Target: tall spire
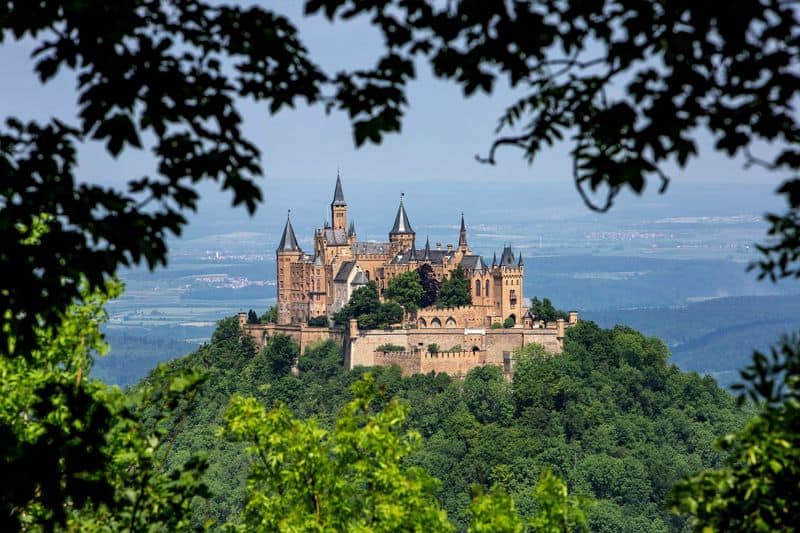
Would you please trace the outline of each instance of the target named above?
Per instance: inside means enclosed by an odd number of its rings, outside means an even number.
[[[492,265],[491,265],[493,268],[497,266],[497,261],[496,250],[493,255]]]
[[[348,232],[348,236],[352,236],[356,234],[354,223],[351,221],[349,225]]]
[[[287,219],[281,239],[277,250],[278,252],[287,251],[301,251],[294,232],[290,219],[290,209],[287,215]]]
[[[517,266],[520,267],[524,266],[524,265],[522,253],[520,250],[519,257],[519,258]]]
[[[411,226],[406,213],[403,202],[404,193],[401,194],[400,204],[396,216],[392,230],[390,231],[390,235],[410,234],[414,234],[413,228]]]
[[[462,211],[461,216],[460,230],[458,247],[462,252],[466,252],[468,248],[467,239],[467,234],[465,224],[464,215]]]
[[[344,198],[341,182],[340,175],[337,168],[337,176],[334,195],[333,200],[331,206],[345,206],[347,205]]]
[[[424,250],[423,261],[430,261],[431,259],[431,252],[430,248],[429,237],[426,237],[426,242]]]
[[[409,257],[409,261],[417,261],[417,259],[415,239],[412,238],[412,240]]]

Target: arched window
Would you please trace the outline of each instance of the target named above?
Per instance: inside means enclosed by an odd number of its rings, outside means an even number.
[[[438,318],[433,318],[430,323],[430,327],[433,328],[440,328],[442,327],[441,322]]]
[[[485,295],[488,297],[490,293],[490,280],[487,279],[485,283]]]
[[[457,324],[456,323],[455,319],[453,317],[449,317],[446,321],[446,322],[445,326],[448,328],[455,328]]]
[[[367,280],[370,280],[370,273],[369,271],[365,271],[365,275]]]
[[[421,328],[427,328],[427,324],[424,318],[420,318],[418,322],[418,327]]]
[[[481,284],[480,280],[476,280],[475,283],[475,288],[476,296],[480,297],[481,295]]]

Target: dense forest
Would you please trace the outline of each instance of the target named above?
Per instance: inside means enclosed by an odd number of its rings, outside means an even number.
[[[170,464],[179,465],[197,451],[207,454],[210,462],[206,480],[213,495],[195,508],[195,523],[213,520],[216,527],[238,519],[245,502],[246,480],[252,464],[243,443],[220,436],[232,395],[252,396],[269,409],[284,405],[299,419],[314,418],[322,428],[332,428],[345,405],[353,399],[352,386],[368,372],[373,375],[384,403],[395,397],[407,407],[406,426],[422,435],[421,444],[403,460],[408,466],[419,466],[441,482],[434,494],[456,529],[466,529],[470,520],[470,502],[476,490],[502,489],[512,497],[521,516],[530,518],[535,512],[534,488],[543,472],[549,469],[567,482],[570,492],[596,500],[587,511],[587,524],[595,531],[677,531],[684,526],[684,518],[669,512],[665,500],[672,486],[683,477],[705,469],[721,467],[722,455],[712,446],[717,437],[743,427],[748,414],[713,379],[683,372],[669,362],[669,351],[661,341],[621,326],[605,330],[588,321],[569,330],[563,355],[547,355],[535,344],[518,353],[513,380],[506,381],[497,367],[474,368],[462,381],[441,373],[401,377],[398,367],[344,370],[340,348],[332,343],[315,344],[299,357],[299,373],[293,375],[290,368],[299,348],[287,337],[276,336],[259,352],[247,338],[240,340],[234,318],[222,320],[211,341],[190,355],[170,362],[144,380],[147,385],[190,367],[204,370],[209,376],[191,405],[169,423]]]

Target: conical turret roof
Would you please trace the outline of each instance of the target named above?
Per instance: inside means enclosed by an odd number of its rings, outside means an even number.
[[[459,241],[458,245],[459,249],[464,249],[468,248],[467,239],[467,234],[465,224],[463,211],[461,214]]]
[[[407,234],[414,234],[413,228],[412,228],[405,210],[403,202],[403,196],[401,193],[401,199],[392,230],[390,231],[390,235]]]
[[[301,251],[298,243],[290,220],[290,216],[287,213],[287,219],[281,239],[277,250],[278,252],[285,251]]]
[[[344,198],[340,177],[340,176],[337,170],[337,176],[334,195],[333,200],[331,206],[345,206],[347,205]]]
[[[430,261],[431,259],[431,252],[430,248],[429,237],[426,237],[426,242],[424,250],[423,261]]]
[[[519,267],[524,266],[523,255],[522,257],[522,252],[520,252],[519,255],[518,265]]]

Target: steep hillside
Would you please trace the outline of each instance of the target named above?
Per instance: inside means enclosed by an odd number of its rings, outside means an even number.
[[[519,354],[513,382],[505,382],[497,368],[473,369],[462,382],[440,373],[402,378],[397,368],[371,368],[387,398],[396,396],[409,406],[408,426],[420,432],[424,442],[409,459],[442,481],[437,495],[451,522],[464,529],[471,485],[502,486],[513,496],[522,515],[533,513],[532,486],[546,467],[567,480],[571,490],[598,499],[589,516],[590,525],[597,531],[678,531],[684,523],[664,510],[663,500],[672,484],[683,476],[718,464],[719,456],[712,445],[715,438],[742,425],[745,418],[731,396],[710,379],[684,372],[669,364],[667,347],[658,339],[648,338],[625,326],[605,331],[591,323],[583,323],[569,331],[564,355],[549,358],[534,346]],[[316,417],[324,427],[330,427],[343,405],[352,397],[349,388],[368,369],[342,370],[340,349],[330,343],[313,346],[299,360],[299,377],[288,372],[298,348],[286,338],[277,337],[259,354],[248,340],[239,340],[234,319],[225,319],[209,343],[188,356],[168,363],[167,373],[189,366],[205,369],[210,376],[188,414],[173,421],[171,428],[173,445],[169,461],[178,465],[191,451],[204,450],[210,458],[209,483],[214,496],[196,507],[198,524],[212,518],[218,526],[236,517],[242,506],[249,463],[241,445],[216,436],[231,394],[250,394],[269,407],[284,402],[299,417]],[[159,374],[151,374],[147,380],[161,379]]]

